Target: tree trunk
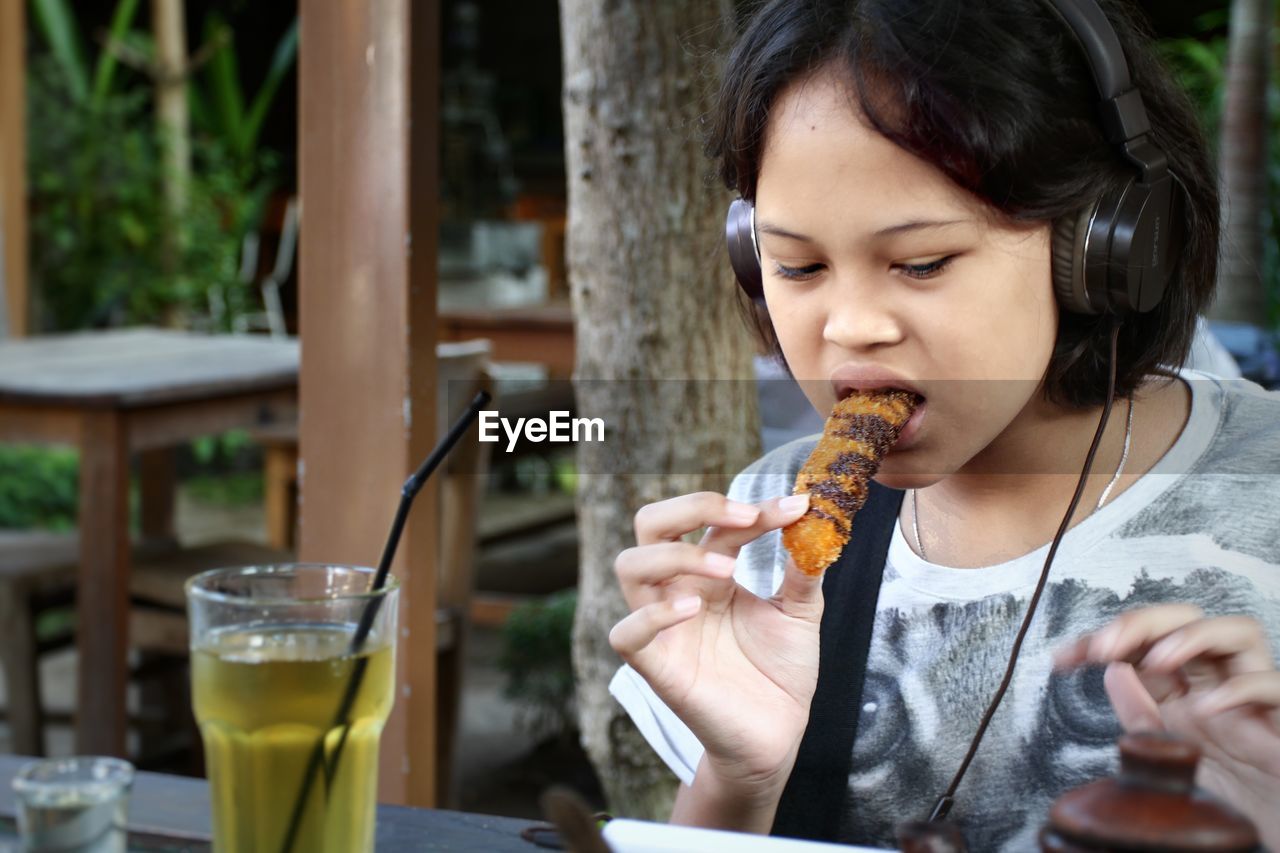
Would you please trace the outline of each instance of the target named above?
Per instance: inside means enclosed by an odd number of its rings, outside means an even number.
[[[1218,294],[1213,316],[1218,319],[1264,324],[1267,320],[1265,290],[1262,275],[1265,248],[1264,221],[1267,205],[1268,158],[1267,143],[1267,96],[1270,71],[1272,0],[1232,0],[1221,148],[1223,245],[1218,280]]]
[[[609,694],[606,686],[620,663],[606,640],[611,627],[628,613],[612,570],[616,554],[634,543],[633,514],[646,503],[705,489],[723,491],[731,475],[759,453],[758,416],[750,363],[753,345],[739,314],[722,235],[728,195],[714,187],[701,147],[699,118],[707,111],[718,68],[710,58],[731,27],[732,3],[561,0],[569,214],[567,256],[570,287],[575,309],[577,352],[575,386],[579,414],[606,422],[605,442],[580,444],[578,508],[581,544],[579,604],[573,636],[582,740],[603,782],[611,807],[620,814],[666,820],[676,783]]]
[[[189,120],[187,97],[188,58],[184,0],[151,0],[152,23],[156,49],[155,95],[156,99],[156,116],[164,147],[164,185],[166,205],[171,216],[180,217],[185,209],[191,166]]]

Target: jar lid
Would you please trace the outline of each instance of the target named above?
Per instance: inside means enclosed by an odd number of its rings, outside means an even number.
[[[1183,851],[1251,851],[1259,845],[1257,831],[1247,819],[1193,785],[1199,753],[1195,746],[1176,736],[1158,731],[1127,734],[1120,739],[1121,767],[1118,778],[1101,780],[1067,792],[1052,805],[1049,818],[1050,827],[1061,835],[1086,846]]]

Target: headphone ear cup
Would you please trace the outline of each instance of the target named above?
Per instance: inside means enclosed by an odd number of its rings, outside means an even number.
[[[1097,208],[1096,204],[1082,210],[1076,214],[1062,217],[1055,221],[1053,227],[1051,253],[1051,265],[1053,286],[1060,308],[1073,313],[1088,314],[1100,314],[1104,306],[1093,306],[1090,301],[1085,279],[1086,265],[1085,248],[1090,226]]]
[[[753,207],[750,202],[740,198],[734,200],[729,207],[726,222],[726,241],[731,264],[741,289],[755,302],[764,302],[762,271],[754,237]]]

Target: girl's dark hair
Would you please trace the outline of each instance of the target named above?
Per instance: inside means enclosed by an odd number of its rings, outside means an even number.
[[[1099,122],[1099,97],[1083,51],[1067,24],[1042,0],[771,0],[758,8],[730,54],[710,121],[706,148],[727,187],[754,200],[770,109],[786,85],[820,69],[834,69],[846,82],[872,127],[898,146],[937,167],[1008,220],[1032,223],[1076,214],[1111,187],[1134,178],[1135,171],[1106,140]],[[1212,298],[1218,253],[1219,209],[1215,178],[1204,137],[1189,101],[1154,52],[1150,36],[1123,2],[1100,1],[1126,53],[1132,79],[1145,101],[1154,141],[1167,153],[1171,169],[1187,190],[1185,245],[1162,303],[1154,311],[1126,318],[1119,340],[1116,391],[1126,397],[1160,365],[1182,365],[1190,348],[1198,316]],[[1046,394],[1057,403],[1078,407],[1102,404],[1107,392],[1109,319],[1062,312],[1055,346],[1046,377]],[[761,308],[755,320],[765,342],[778,353],[768,314]]]

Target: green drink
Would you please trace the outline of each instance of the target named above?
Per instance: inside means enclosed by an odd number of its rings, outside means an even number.
[[[221,853],[283,853],[296,812],[291,851],[372,851],[374,835],[379,737],[393,703],[396,588],[372,595],[367,592],[371,571],[319,566],[282,566],[208,573],[191,580],[193,708],[202,733],[211,792],[215,850]],[[369,606],[376,608],[371,630],[358,651],[352,653],[356,626]],[[322,756],[300,810],[298,800],[317,751]],[[356,677],[359,688],[345,701]]]

